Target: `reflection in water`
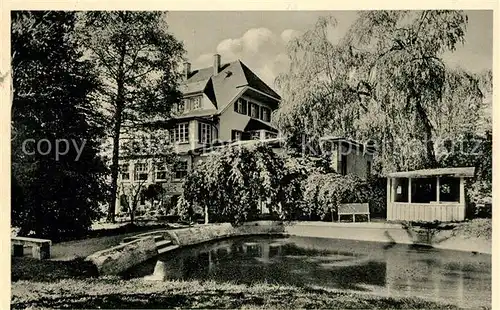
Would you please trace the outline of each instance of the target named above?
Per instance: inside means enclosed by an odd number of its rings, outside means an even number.
[[[389,247],[385,244],[344,240],[292,237],[284,239],[252,237],[228,240],[186,248],[165,254],[155,261],[134,268],[124,277],[144,277],[148,279],[196,279],[249,284],[259,282],[305,286],[315,285],[333,288],[363,291],[367,290],[399,296],[417,296],[437,301],[442,301],[468,307],[491,306],[491,255],[475,255],[463,252],[416,248],[400,245]]]

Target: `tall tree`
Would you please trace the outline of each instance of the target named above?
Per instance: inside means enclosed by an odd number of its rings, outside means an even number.
[[[463,43],[466,30],[467,16],[460,11],[433,11],[371,11],[361,13],[357,21],[346,36],[346,43],[368,57],[355,71],[360,83],[366,83],[366,88],[369,94],[380,106],[382,111],[392,114],[396,113],[407,119],[414,129],[408,132],[409,137],[416,140],[422,141],[425,161],[420,165],[432,167],[438,165],[435,157],[433,128],[429,115],[436,106],[442,104],[446,74],[446,67],[441,57],[445,51],[454,51],[459,43]]]
[[[81,39],[88,49],[88,55],[100,72],[100,78],[104,85],[98,93],[98,97],[102,102],[109,116],[112,142],[111,190],[108,208],[108,221],[114,221],[114,210],[117,193],[118,161],[120,152],[119,141],[123,131],[145,121],[157,117],[168,117],[173,103],[179,102],[181,94],[177,89],[180,76],[178,65],[182,60],[184,52],[182,44],[178,41],[168,32],[165,12],[107,11],[109,12],[87,12],[82,16],[80,31]]]
[[[366,11],[360,13],[356,21],[342,38],[335,36],[336,21],[330,18],[320,18],[314,28],[292,41],[288,46],[288,53],[291,63],[289,71],[277,78],[277,83],[283,95],[283,100],[274,118],[281,130],[290,136],[303,132],[310,136],[340,135],[362,140],[375,140],[379,146],[378,171],[424,168],[438,165],[435,152],[436,125],[434,116],[443,117],[439,110],[447,106],[447,79],[456,79],[453,83],[462,85],[464,90],[475,88],[469,99],[476,102],[480,95],[473,81],[463,72],[454,74],[447,69],[442,59],[442,54],[447,51],[454,51],[457,45],[463,42],[468,18],[461,11]]]
[[[11,35],[13,80],[12,127],[12,225],[22,228],[20,233],[25,235],[33,232],[37,235],[55,239],[70,235],[81,235],[90,228],[92,221],[98,217],[101,203],[105,200],[107,188],[105,178],[107,170],[99,155],[99,146],[105,130],[100,125],[98,109],[88,96],[97,86],[97,80],[89,63],[82,60],[82,52],[77,44],[74,36],[75,14],[70,12],[16,11],[12,13]]]

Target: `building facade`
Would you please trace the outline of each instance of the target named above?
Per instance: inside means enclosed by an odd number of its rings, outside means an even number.
[[[116,213],[125,212],[124,205],[136,199],[141,210],[155,205],[155,201],[148,201],[147,197],[141,193],[153,185],[162,186],[166,194],[166,198],[156,202],[160,205],[168,204],[173,207],[182,192],[183,180],[203,154],[213,149],[214,145],[229,144],[241,140],[259,140],[274,141],[274,150],[279,150],[278,130],[271,124],[272,112],[278,108],[281,97],[244,64],[239,60],[222,65],[220,55],[215,54],[212,67],[192,71],[189,63],[184,64],[184,81],[180,87],[184,98],[175,108],[174,116],[170,119],[155,122],[155,126],[168,129],[168,139],[179,159],[172,172],[164,164],[155,162],[155,158],[146,156],[120,159],[120,167],[118,197],[115,209]],[[339,138],[326,138],[327,142],[332,146],[332,162],[336,171],[343,174],[354,173],[364,178],[369,172],[373,154],[365,152],[362,145],[353,141]],[[346,152],[347,147],[351,150],[362,150],[362,153]]]

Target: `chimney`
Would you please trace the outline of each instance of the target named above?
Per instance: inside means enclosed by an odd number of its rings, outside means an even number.
[[[187,79],[191,71],[191,63],[190,63],[186,61],[186,62],[183,63],[183,72],[184,80],[188,80]]]
[[[214,56],[213,69],[213,75],[216,76],[218,75],[221,64],[221,56],[219,54],[215,54]]]

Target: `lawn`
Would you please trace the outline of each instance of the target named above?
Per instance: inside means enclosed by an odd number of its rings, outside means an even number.
[[[227,283],[184,281],[151,282],[140,279],[123,280],[118,277],[97,277],[97,273],[93,265],[80,259],[69,261],[39,261],[26,257],[21,258],[12,258],[12,296],[11,305],[12,309],[39,308],[73,309],[78,308],[235,308],[278,308],[285,309],[308,308],[378,309],[383,308],[428,309],[455,309],[455,306],[438,304],[414,298],[398,298],[380,297],[372,295],[347,293],[320,288],[298,287],[258,283],[250,286]]]
[[[123,234],[58,243],[53,245],[52,250],[53,257],[61,261],[48,260],[40,261],[27,257],[11,258],[12,298],[11,303],[12,309],[39,308],[154,308],[269,308],[286,309],[309,308],[376,309],[457,309],[452,305],[445,305],[414,298],[384,297],[363,293],[348,293],[323,288],[299,287],[261,283],[250,285],[242,285],[230,283],[187,281],[148,282],[141,279],[123,280],[118,277],[97,277],[97,271],[94,265],[84,261],[84,257],[94,252],[118,244],[124,237],[138,233],[132,232]],[[453,234],[472,237],[491,238],[491,220],[475,220],[470,222],[458,224],[453,230]]]
[[[438,304],[413,298],[396,298],[380,297],[362,294],[354,294],[315,288],[304,288],[266,284],[255,284],[250,286],[227,283],[188,281],[149,282],[139,279],[125,281],[118,278],[108,278],[80,280],[72,279],[63,280],[50,283],[21,281],[12,283],[12,301],[11,305],[13,309],[30,308],[53,308],[64,309],[87,308],[215,308],[254,308],[277,309],[318,308],[366,309],[394,308],[405,309],[456,309],[455,306]]]

